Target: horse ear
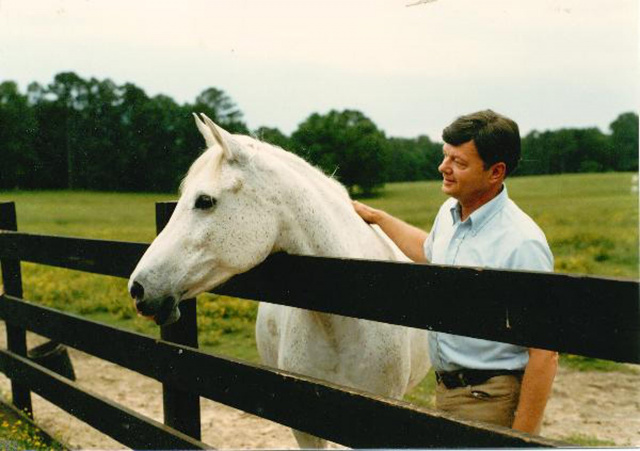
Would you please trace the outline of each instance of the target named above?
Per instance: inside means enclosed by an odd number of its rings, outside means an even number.
[[[201,113],[202,118],[203,117],[207,127],[215,138],[216,142],[222,147],[224,157],[229,161],[234,160],[234,154],[231,148],[234,144],[233,139],[229,133],[225,130],[217,125],[207,116],[203,113]]]
[[[192,113],[195,119],[196,124],[198,129],[204,138],[207,148],[214,146],[217,142],[213,134],[206,124],[204,123],[196,113]]]

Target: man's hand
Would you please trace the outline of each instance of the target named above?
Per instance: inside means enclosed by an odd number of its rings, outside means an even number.
[[[381,214],[382,212],[367,205],[356,201],[352,201],[353,207],[356,212],[363,220],[369,224],[377,224],[382,215]]]
[[[423,245],[428,235],[426,232],[400,220],[382,210],[376,209],[357,201],[352,201],[354,209],[359,216],[367,223],[378,225],[384,232],[400,249],[407,257],[416,262],[426,262]]]

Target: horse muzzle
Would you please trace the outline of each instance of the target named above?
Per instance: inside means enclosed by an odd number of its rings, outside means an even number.
[[[153,319],[157,325],[161,326],[170,324],[179,320],[180,316],[180,311],[178,307],[178,300],[172,296],[163,297],[159,300],[145,299],[145,292],[142,285],[134,281],[131,285],[130,290],[130,294],[134,301],[137,312],[143,316]]]

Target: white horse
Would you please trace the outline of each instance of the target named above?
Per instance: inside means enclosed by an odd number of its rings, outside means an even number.
[[[147,250],[130,278],[129,289],[140,314],[153,317],[158,324],[168,324],[179,319],[178,302],[214,288],[235,275],[253,268],[274,252],[281,251],[297,254],[369,259],[402,260],[407,259],[380,229],[369,226],[356,214],[345,188],[294,154],[247,136],[231,135],[203,115],[204,122],[196,115],[196,125],[206,141],[207,149],[193,164],[181,186],[181,195],[170,221]],[[261,302],[258,312],[256,338],[260,356],[266,365],[386,396],[399,398],[425,376],[428,370],[428,350],[425,331]],[[319,448],[327,445],[323,439],[293,431],[301,448]]]

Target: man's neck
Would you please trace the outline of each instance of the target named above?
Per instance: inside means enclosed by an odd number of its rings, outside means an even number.
[[[503,186],[502,184],[494,189],[488,190],[475,196],[471,199],[466,199],[464,200],[458,199],[460,205],[460,209],[461,221],[465,221],[472,213],[484,205],[492,200],[498,195],[502,192]]]

